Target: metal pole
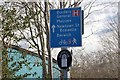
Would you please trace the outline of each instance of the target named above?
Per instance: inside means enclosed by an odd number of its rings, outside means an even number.
[[[64,80],[68,80],[68,71],[66,69],[61,71],[63,71],[63,78]]]
[[[63,78],[64,80],[68,80],[68,70],[66,69],[61,71],[63,72]],[[60,8],[63,8],[63,2],[60,2]],[[65,48],[61,48],[61,50],[67,50],[66,46]]]
[[[63,71],[62,69],[63,74],[63,78],[64,80],[68,80],[68,69],[64,69]],[[67,50],[67,48],[61,48],[61,50]]]

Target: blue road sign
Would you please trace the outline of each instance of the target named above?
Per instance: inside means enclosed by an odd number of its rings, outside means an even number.
[[[82,26],[81,28],[82,24],[82,12],[80,7],[78,8],[70,8],[60,9],[50,10],[50,47],[53,48],[69,47],[73,47],[82,46]]]

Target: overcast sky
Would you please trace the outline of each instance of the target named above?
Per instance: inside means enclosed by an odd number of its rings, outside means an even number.
[[[111,19],[116,17],[114,16],[118,17],[116,16],[118,11],[117,2],[113,2],[114,5],[111,5],[111,4],[99,11],[92,14],[91,15],[88,20],[90,21],[94,20],[92,21],[96,21],[98,22],[94,22],[84,26],[86,27],[85,31],[85,35],[83,36],[90,35],[87,33],[92,31],[90,30],[92,30],[94,34],[88,38],[87,43],[89,43],[85,45],[87,46],[92,46],[91,47],[87,47],[88,49],[89,50],[96,49],[98,44],[99,39],[99,35],[100,36],[105,33],[108,34],[109,34],[110,31],[107,29],[107,24],[110,20]],[[99,7],[102,8],[102,4],[101,6],[98,6],[99,9]]]

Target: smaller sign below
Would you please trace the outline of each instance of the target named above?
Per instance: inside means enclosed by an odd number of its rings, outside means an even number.
[[[58,65],[61,69],[68,69],[71,65],[72,61],[72,57],[70,51],[66,50],[61,50],[58,55],[57,57],[57,61]]]

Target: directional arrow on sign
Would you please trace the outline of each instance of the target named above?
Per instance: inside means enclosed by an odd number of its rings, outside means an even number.
[[[54,34],[55,31],[55,25],[52,25],[52,30]]]

